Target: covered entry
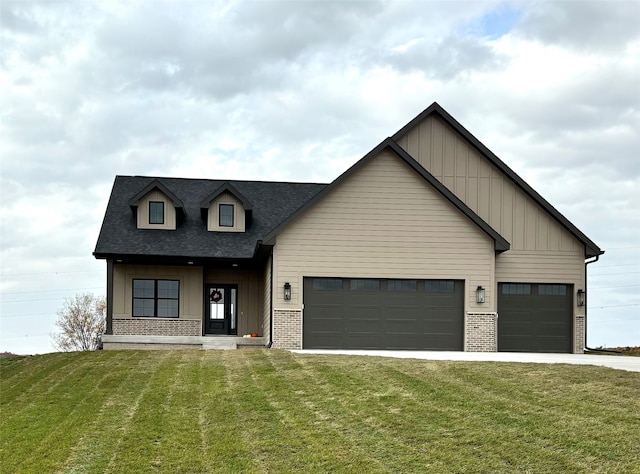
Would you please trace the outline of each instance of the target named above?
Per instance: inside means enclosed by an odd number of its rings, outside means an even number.
[[[303,349],[358,349],[463,350],[464,301],[464,282],[455,280],[368,279],[346,278],[305,278],[303,300],[304,304],[303,319]]]
[[[573,285],[562,284],[500,283],[498,299],[498,350],[509,352],[542,352],[571,353],[573,328],[572,321]]]
[[[238,286],[234,284],[218,284],[216,285],[206,285],[205,320],[205,334],[232,335],[237,335],[237,300]]]

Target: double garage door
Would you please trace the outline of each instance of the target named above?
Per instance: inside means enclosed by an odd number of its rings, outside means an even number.
[[[304,291],[303,345],[304,349],[350,349],[463,350],[464,306],[464,282],[455,280],[402,280],[380,279],[314,278],[304,278]]]
[[[422,350],[463,350],[464,312],[464,282],[455,280],[407,280],[328,278],[304,278],[303,348],[308,349],[357,349]],[[561,284],[499,283],[498,288],[498,350],[512,352],[543,352],[572,353],[572,322],[573,286]]]
[[[572,352],[572,340],[573,328],[572,321],[573,285],[555,284],[500,283],[498,287],[498,350],[510,352],[541,352],[568,353]]]

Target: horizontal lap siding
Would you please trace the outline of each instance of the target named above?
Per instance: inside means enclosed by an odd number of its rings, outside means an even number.
[[[582,252],[538,252],[508,251],[496,257],[496,277],[498,282],[526,282],[549,283],[572,283],[580,286],[584,280],[584,258]]]
[[[383,152],[339,185],[277,237],[274,288],[277,307],[300,307],[303,276],[340,276],[345,277],[467,279],[466,307],[475,307],[475,286],[482,285],[487,287],[487,298],[491,298],[490,284],[493,280],[494,258],[493,241],[402,161],[388,152]],[[281,289],[286,281],[292,283],[292,301],[284,302]]]

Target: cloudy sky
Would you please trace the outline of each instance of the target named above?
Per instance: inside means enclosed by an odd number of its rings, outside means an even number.
[[[298,1],[210,2],[0,1],[0,352],[37,353],[53,351],[49,336],[64,298],[83,291],[104,294],[106,264],[91,257],[115,174],[329,182],[434,101],[439,103],[607,252],[598,263],[589,266],[588,345],[640,345],[640,1],[497,2],[322,2]]]

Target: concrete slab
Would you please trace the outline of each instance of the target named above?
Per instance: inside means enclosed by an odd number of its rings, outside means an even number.
[[[459,352],[437,351],[408,351],[342,350],[295,350],[291,352],[306,354],[335,354],[403,358],[408,358],[430,360],[457,361],[487,361],[533,363],[555,363],[585,365],[593,365],[634,372],[640,372],[640,357],[622,356],[611,356],[588,354],[552,354],[497,352]]]

